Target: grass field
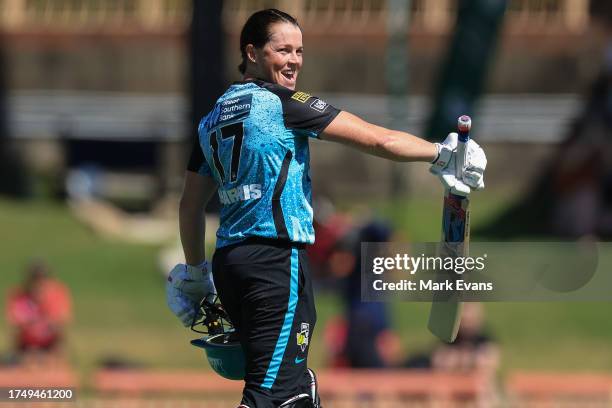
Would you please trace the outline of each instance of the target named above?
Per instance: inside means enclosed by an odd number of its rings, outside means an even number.
[[[69,331],[68,348],[71,360],[84,373],[91,371],[101,360],[113,357],[156,368],[208,368],[198,350],[187,344],[195,336],[182,328],[166,308],[163,288],[164,280],[157,264],[158,247],[114,242],[98,237],[75,220],[62,203],[41,201],[28,202],[0,200],[0,240],[2,244],[0,290],[3,302],[7,289],[19,282],[22,269],[32,257],[46,258],[58,277],[68,284],[74,296],[75,320]],[[609,304],[595,303],[497,303],[485,305],[489,324],[502,346],[502,371],[515,369],[612,370],[612,325],[608,324]],[[401,201],[375,206],[380,214],[391,219],[414,241],[436,241],[439,235],[440,200]],[[398,303],[393,305],[394,320],[408,351],[415,352],[429,347],[436,340],[425,330],[429,304]],[[341,310],[338,295],[326,292],[318,295],[317,302],[319,321],[312,348],[312,366],[324,366],[325,352],[321,337],[323,327],[327,319]],[[483,194],[473,203],[474,227],[485,222],[506,205],[503,196]],[[0,350],[7,351],[10,346],[10,338],[3,314],[0,321]]]

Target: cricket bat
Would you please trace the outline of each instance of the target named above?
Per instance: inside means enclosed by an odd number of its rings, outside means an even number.
[[[470,223],[469,198],[454,194],[447,189],[444,195],[442,222],[442,235],[438,255],[442,257],[462,257],[468,255]],[[434,295],[430,311],[428,326],[429,331],[443,341],[451,343],[455,340],[460,325],[462,305],[457,292],[450,291],[439,295]],[[456,162],[457,177],[461,177],[465,162],[466,145],[469,140],[469,134],[471,126],[471,117],[464,115],[458,119],[458,140]],[[455,277],[449,275],[449,279]]]

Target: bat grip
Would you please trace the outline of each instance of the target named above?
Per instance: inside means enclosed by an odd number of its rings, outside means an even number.
[[[464,115],[458,118],[458,140],[456,162],[456,175],[459,179],[462,177],[465,166],[466,158],[466,146],[470,138],[471,119],[468,115]]]
[[[456,167],[456,175],[458,178],[462,178],[466,160],[466,142],[463,142],[459,141],[457,146]]]

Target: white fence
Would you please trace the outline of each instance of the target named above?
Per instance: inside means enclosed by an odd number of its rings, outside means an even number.
[[[178,141],[187,134],[188,102],[185,97],[177,95],[146,95],[76,92],[22,92],[10,94],[8,99],[10,132],[16,139],[55,139],[64,131],[76,132],[80,138],[109,140],[115,138],[139,140],[157,140]],[[479,119],[474,134],[480,141],[495,142],[557,143],[566,135],[568,122],[578,113],[583,100],[578,95],[486,95],[473,115]],[[358,115],[371,122],[385,126],[391,126],[388,100],[383,95],[331,94],[323,95],[329,103]],[[430,107],[429,99],[419,96],[411,96],[406,107],[405,121],[406,129],[421,135]]]

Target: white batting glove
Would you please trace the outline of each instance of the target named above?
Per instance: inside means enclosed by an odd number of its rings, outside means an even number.
[[[186,327],[190,326],[193,322],[199,310],[199,305],[204,298],[212,302],[216,295],[216,291],[211,272],[206,261],[201,264],[196,266],[183,264],[178,264],[171,270],[166,283],[166,297],[167,303],[172,312],[177,316]]]
[[[470,139],[466,147],[466,157],[465,166],[463,170],[456,168],[456,157],[458,138],[458,134],[453,132],[449,134],[445,140],[441,143],[435,143],[438,150],[438,156],[432,163],[430,171],[439,177],[445,188],[450,190],[454,194],[465,196],[469,195],[472,189],[479,190],[484,188],[484,181],[483,177],[487,162],[486,157],[483,150],[477,143]],[[456,176],[461,173],[461,178]]]
[[[438,175],[442,173],[445,169],[449,168],[449,164],[455,153],[457,148],[458,142],[458,134],[454,132],[448,134],[447,138],[441,143],[435,143],[435,145],[438,150],[438,154],[436,158],[432,163],[430,170],[432,173]]]
[[[466,158],[465,167],[462,173],[462,178],[463,182],[475,190],[481,190],[485,188],[484,178],[484,174],[487,164],[487,159],[484,151],[477,142],[470,139],[466,147]]]

